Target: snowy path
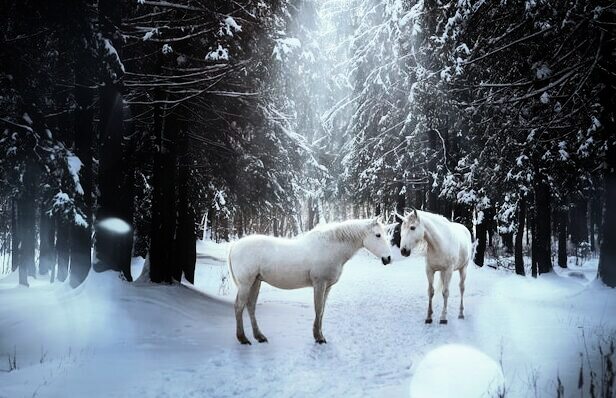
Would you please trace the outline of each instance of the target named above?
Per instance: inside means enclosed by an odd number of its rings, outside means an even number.
[[[573,393],[579,367],[579,352],[583,350],[582,330],[591,351],[598,335],[609,336],[616,330],[616,292],[596,285],[586,287],[580,278],[549,276],[537,281],[487,269],[470,269],[465,300],[467,320],[456,319],[459,296],[455,275],[451,287],[449,325],[424,325],[427,292],[422,257],[401,258],[386,268],[368,254],[361,253],[347,264],[340,282],[332,290],[325,313],[324,332],[329,344],[315,345],[312,338],[312,290],[283,291],[263,286],[256,315],[270,343],[241,346],[235,341],[232,305],[233,289],[225,296],[218,295],[223,270],[224,246],[198,246],[208,253],[200,255],[196,281],[197,290],[183,286],[128,285],[117,280],[112,274],[95,275],[79,290],[41,284],[29,290],[16,288],[13,276],[0,281],[0,364],[7,364],[6,355],[17,351],[18,370],[0,373],[0,397],[29,397],[102,396],[106,397],[327,396],[371,396],[408,397],[411,378],[425,355],[439,346],[452,343],[472,346],[498,361],[501,353],[509,396],[526,396],[536,374],[537,396],[554,396],[556,374],[566,381],[566,391]],[[437,298],[435,311],[439,311],[442,300]],[[592,276],[592,268],[581,270]]]

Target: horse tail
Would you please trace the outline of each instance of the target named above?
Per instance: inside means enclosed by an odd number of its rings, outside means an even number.
[[[231,244],[229,248],[228,257],[228,264],[229,272],[236,286],[238,285],[237,282],[236,278],[233,272],[232,264],[231,259],[231,253],[233,246],[233,244]]]

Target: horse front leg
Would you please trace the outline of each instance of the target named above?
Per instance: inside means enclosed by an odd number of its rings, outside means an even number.
[[[439,324],[447,324],[447,310],[449,291],[449,286],[451,279],[453,271],[450,269],[446,271],[441,271],[441,276],[440,274],[442,285],[443,303],[443,307],[441,316]]]
[[[322,333],[322,320],[326,299],[329,289],[326,282],[322,281],[318,281],[313,284],[314,292],[315,320],[313,326],[313,335],[316,342],[320,344],[326,343],[326,339],[324,337]]]
[[[425,322],[427,324],[431,324],[432,322],[432,317],[433,311],[432,306],[432,302],[434,294],[434,289],[433,285],[434,279],[434,271],[428,266],[426,267],[426,271],[428,282],[428,300],[429,298],[427,316]]]

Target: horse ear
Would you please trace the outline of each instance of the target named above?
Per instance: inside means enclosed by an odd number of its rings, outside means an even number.
[[[412,209],[410,213],[406,216],[406,219],[410,221],[415,221],[419,220],[419,217],[416,208],[412,207]]]
[[[382,216],[376,216],[378,217],[374,218],[372,224],[375,225],[380,224],[382,221]]]

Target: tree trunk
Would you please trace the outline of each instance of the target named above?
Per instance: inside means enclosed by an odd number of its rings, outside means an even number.
[[[12,272],[18,270],[20,261],[19,258],[20,237],[19,228],[19,216],[18,214],[19,210],[17,205],[18,201],[17,199],[12,199],[11,204],[11,256]]]
[[[28,158],[25,162],[25,169],[23,179],[23,187],[21,196],[17,203],[18,209],[18,219],[19,241],[18,245],[19,257],[19,284],[29,287],[28,276],[34,274],[35,266],[35,250],[36,230],[35,226],[36,222],[35,216],[36,210],[35,200],[36,196],[37,179],[37,167],[33,159]]]
[[[560,209],[557,211],[558,223],[558,265],[563,268],[567,268],[567,226],[568,222],[567,209]]]
[[[309,231],[313,229],[314,225],[313,223],[314,219],[314,214],[313,199],[310,195],[307,201],[307,217],[306,222],[307,222],[306,226],[306,230]]]
[[[56,257],[55,250],[55,226],[53,221],[47,213],[46,205],[41,205],[40,218],[40,235],[39,258],[39,275],[47,275],[55,266],[55,261]]]
[[[462,224],[467,227],[472,237],[474,236],[472,214],[472,207],[464,204],[458,203],[454,206],[454,214],[453,218],[455,222]]]
[[[571,225],[571,240],[573,244],[578,245],[584,242],[589,242],[588,233],[588,222],[587,209],[588,207],[586,199],[580,199],[576,201],[575,205],[572,210]]]
[[[603,88],[600,93],[599,100],[603,108],[601,121],[603,125],[603,131],[607,141],[606,166],[604,170],[605,191],[605,210],[603,214],[601,247],[598,269],[598,276],[607,286],[616,287],[616,120],[616,89],[616,78],[613,72],[616,68],[616,62],[613,55],[616,51],[616,34],[613,29],[606,29],[607,34],[602,33],[602,39],[601,56],[599,64],[600,67],[595,69],[598,75],[597,80],[603,83]],[[613,26],[616,22],[616,14],[604,11],[604,19]]]
[[[604,175],[605,187],[605,206],[603,222],[603,229],[598,270],[598,277],[607,285],[611,287],[616,287],[616,143],[613,139],[608,148],[606,166]],[[613,120],[608,123],[604,123],[604,128],[616,135],[616,125]]]
[[[79,174],[79,178],[83,193],[77,196],[76,202],[83,215],[83,221],[72,226],[71,252],[70,281],[71,286],[75,287],[81,284],[87,276],[91,267],[92,229],[92,156],[93,122],[93,96],[94,72],[91,43],[92,39],[91,22],[89,14],[90,2],[77,2],[75,12],[78,36],[75,45],[75,96],[76,107],[75,112],[75,128],[74,132],[75,154],[80,160],[82,164]]]
[[[551,256],[551,244],[550,195],[550,188],[546,178],[542,173],[536,170],[533,183],[535,192],[534,232],[532,241],[533,259],[533,276],[534,276],[552,271]]]
[[[57,231],[56,247],[57,261],[57,272],[56,276],[59,281],[64,282],[68,275],[70,257],[71,243],[70,245],[71,231],[71,225],[64,219],[59,216],[56,221]]]
[[[596,192],[594,192],[592,196],[590,201],[589,222],[589,227],[590,247],[592,252],[596,252],[597,245],[595,235],[596,230],[597,210],[597,203]]]
[[[396,213],[403,217],[406,206],[406,190],[403,191],[404,187],[403,183],[400,182],[397,186],[396,205]],[[400,247],[401,235],[401,225],[403,221],[402,219],[396,216],[395,219],[397,223],[394,229],[392,237],[391,244],[395,246]]]
[[[525,275],[525,271],[523,253],[523,237],[525,228],[526,212],[526,197],[521,197],[518,206],[518,224],[517,233],[515,237],[515,270],[516,274],[524,276]]]
[[[124,157],[123,142],[125,136],[124,115],[124,105],[121,93],[121,79],[123,71],[118,57],[114,55],[107,55],[103,61],[108,65],[106,72],[105,83],[100,90],[101,115],[99,126],[100,141],[99,188],[100,193],[97,219],[102,220],[113,217],[121,219],[128,224],[132,224],[131,196],[124,193],[131,184],[129,161]],[[132,229],[126,233],[119,233],[96,228],[96,245],[98,262],[94,266],[95,271],[113,270],[120,271],[126,280],[132,281],[130,266],[132,250],[133,233]],[[100,0],[98,4],[99,10],[99,21],[104,39],[108,40],[113,46],[119,55],[121,52],[122,40],[117,30],[121,23],[121,9],[114,0]],[[128,189],[129,195],[133,191]]]
[[[174,279],[180,281],[183,273],[187,281],[194,284],[194,278],[196,259],[196,247],[195,216],[194,211],[190,202],[189,192],[190,180],[190,156],[188,142],[188,138],[185,133],[181,133],[179,139],[179,145],[178,190],[178,219],[177,230],[175,238],[175,252],[173,265],[174,269]]]
[[[157,132],[159,150],[154,155],[154,162],[152,183],[153,187],[152,200],[152,212],[150,248],[149,254],[150,262],[150,278],[153,283],[171,283],[173,278],[173,271],[172,264],[174,260],[171,255],[174,251],[174,238],[176,226],[175,190],[176,152],[176,127],[175,116],[162,116],[160,107],[156,105],[154,120],[154,131]]]
[[[488,226],[489,222],[488,217],[488,209],[484,209],[481,213],[482,215],[480,221],[476,226],[477,246],[475,251],[475,255],[473,260],[477,266],[482,267],[484,264],[484,259],[486,247],[486,241],[488,233]]]
[[[435,190],[433,186],[435,181],[433,175],[437,170],[437,154],[440,148],[439,145],[440,143],[437,131],[431,129],[427,132],[428,138],[428,145],[430,150],[427,153],[429,157],[427,161],[428,181],[428,191],[427,210],[435,213],[440,214],[439,207],[438,193]]]
[[[501,234],[501,238],[504,246],[505,248],[505,252],[509,255],[513,254],[514,253],[513,232],[507,232],[509,233],[505,233]]]

